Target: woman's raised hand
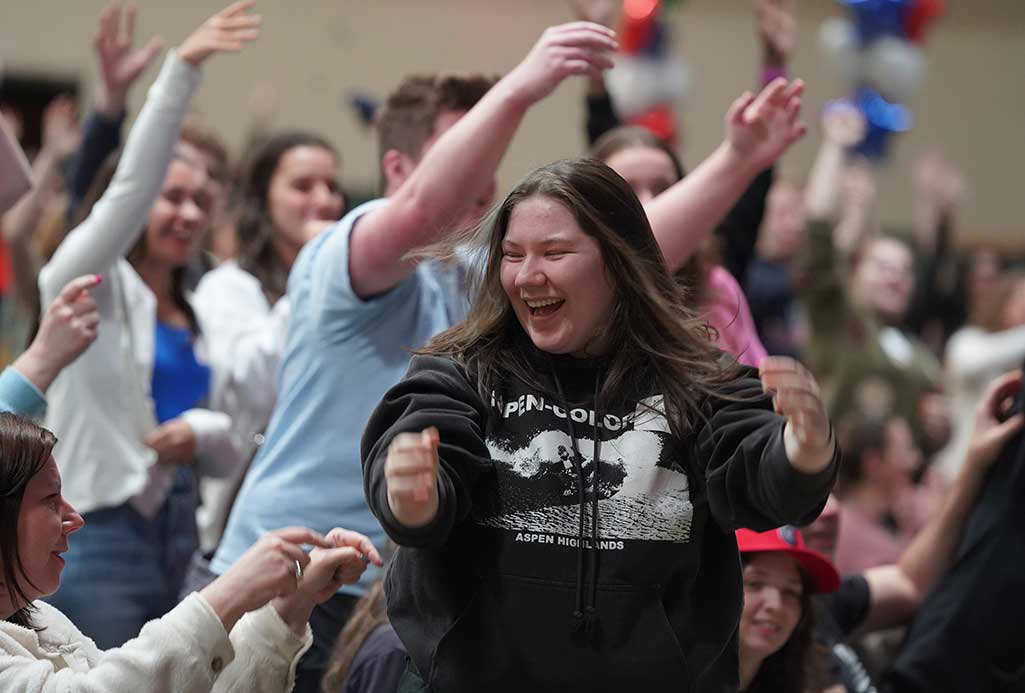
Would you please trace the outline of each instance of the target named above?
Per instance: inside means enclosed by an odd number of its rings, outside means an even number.
[[[101,79],[96,107],[110,119],[118,118],[124,110],[128,92],[158,53],[163,42],[161,37],[153,37],[141,48],[134,47],[137,10],[133,5],[122,8],[121,2],[113,2],[100,13],[99,24],[93,43],[97,57]]]
[[[804,83],[798,79],[788,84],[784,78],[777,78],[763,88],[757,96],[747,91],[732,104],[726,115],[727,142],[735,155],[759,171],[769,166],[796,141],[806,133],[806,127],[799,120]]]
[[[440,440],[438,430],[432,427],[418,433],[401,433],[394,438],[389,446],[384,469],[389,507],[396,520],[404,526],[411,528],[420,527],[430,523],[437,514],[439,506],[438,486],[439,446]]]
[[[41,391],[45,392],[60,371],[80,356],[95,341],[100,320],[97,304],[88,291],[99,285],[101,278],[97,275],[85,275],[73,279],[64,286],[58,296],[43,314],[39,329],[31,345],[12,365]]]
[[[261,19],[259,15],[249,14],[249,10],[254,6],[256,0],[242,0],[232,4],[207,20],[187,38],[182,43],[177,50],[178,57],[196,66],[201,65],[209,56],[219,52],[238,52],[248,43],[258,38]]]

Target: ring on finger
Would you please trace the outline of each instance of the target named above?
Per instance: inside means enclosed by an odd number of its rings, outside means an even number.
[[[297,582],[301,581],[303,575],[303,571],[300,562],[297,560],[295,560],[295,576]]]

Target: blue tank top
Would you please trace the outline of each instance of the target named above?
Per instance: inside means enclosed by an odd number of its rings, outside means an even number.
[[[152,387],[152,392],[158,423],[162,424],[199,405],[207,395],[210,387],[211,372],[209,367],[197,361],[193,347],[193,336],[191,331],[169,325],[158,320],[156,324],[155,347]]]

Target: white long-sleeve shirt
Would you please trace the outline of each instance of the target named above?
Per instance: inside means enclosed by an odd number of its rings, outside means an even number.
[[[245,615],[228,634],[207,601],[195,592],[166,615],[145,625],[138,636],[118,648],[102,651],[56,608],[42,602],[35,602],[34,625],[42,629],[34,631],[0,620],[0,691],[30,691],[34,693],[125,693],[131,691],[154,693],[281,693],[292,690],[297,660],[313,641],[308,626],[304,638],[297,635],[282,621],[271,604]]]
[[[46,425],[60,438],[54,454],[63,479],[64,496],[81,512],[119,505],[130,500],[139,511],[151,516],[159,509],[173,482],[174,467],[156,464],[156,452],[142,442],[157,425],[151,391],[155,345],[156,297],[124,256],[141,236],[150,210],[159,195],[191,97],[200,82],[200,71],[170,52],[127,139],[119,165],[109,187],[86,220],[71,232],[39,275],[42,305],[49,305],[69,279],[88,273],[102,274],[104,283],[91,290],[101,315],[97,339],[82,356],[62,372],[50,387]],[[240,463],[229,415],[205,409],[192,409],[182,415],[197,437],[197,472],[221,477]],[[225,370],[212,361],[202,335],[210,327],[200,318],[200,337],[194,344],[197,358],[209,363],[212,373],[209,401],[219,401]]]
[[[270,418],[277,396],[276,375],[283,349],[290,309],[287,297],[282,297],[271,307],[257,278],[239,267],[235,260],[229,260],[203,276],[197,287],[193,302],[197,315],[209,328],[205,335],[209,348],[226,365],[226,383],[220,390],[221,398],[214,406],[231,416],[242,459],[249,459],[257,446],[257,436],[264,431]],[[232,500],[237,492],[246,468],[246,464],[238,464],[226,477],[202,479],[200,483],[201,504],[197,512],[201,546],[204,551],[212,551],[217,545],[226,522]]]

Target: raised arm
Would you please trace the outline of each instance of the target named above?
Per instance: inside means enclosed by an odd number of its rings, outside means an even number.
[[[82,143],[72,161],[68,174],[68,188],[69,200],[67,216],[69,220],[73,218],[104,161],[120,144],[128,94],[132,86],[150,65],[162,46],[161,37],[153,37],[141,48],[133,47],[137,11],[133,5],[123,9],[119,3],[106,6],[101,13],[93,43],[98,62],[100,81],[93,108],[85,118]]]
[[[75,103],[69,96],[59,96],[48,105],[44,112],[42,122],[42,146],[32,164],[32,188],[2,219],[3,238],[9,247],[15,290],[13,297],[28,314],[34,317],[39,311],[37,276],[42,263],[34,242],[34,234],[38,231],[40,221],[55,196],[52,181],[58,174],[63,160],[75,150],[80,140],[80,132],[75,114]]]
[[[833,225],[840,201],[840,188],[844,167],[845,148],[857,142],[862,137],[865,125],[863,117],[853,107],[837,104],[829,107],[823,114],[823,139],[805,191],[808,222],[801,261],[801,297],[805,304],[812,331],[812,340],[828,340],[842,337],[842,330],[848,322],[851,307],[843,281],[840,258],[834,243]]]
[[[788,85],[785,79],[779,78],[767,85],[756,98],[749,91],[734,101],[726,115],[727,138],[718,148],[685,178],[650,202],[645,209],[670,270],[675,271],[693,254],[760,172],[769,166],[794,142],[804,134],[806,128],[798,122],[803,84],[799,79]]]
[[[860,630],[869,631],[905,624],[914,614],[930,589],[950,566],[963,529],[985,480],[987,473],[1007,442],[1022,431],[1025,418],[1020,413],[1000,422],[1003,403],[1021,388],[1022,372],[1017,371],[1000,376],[990,384],[976,412],[975,426],[966,461],[939,510],[905,550],[897,564],[870,569],[864,574],[870,588],[871,599],[868,613]]]
[[[619,126],[621,122],[615,110],[611,97],[606,88],[604,76],[600,74],[588,79],[585,95],[586,133],[588,147],[592,146],[603,134]],[[611,28],[616,25],[621,9],[621,3],[616,0],[570,0],[569,4],[578,20],[596,23]]]
[[[722,265],[738,280],[743,281],[754,253],[765,211],[766,201],[775,177],[774,169],[771,165],[758,174],[715,229],[722,251]],[[761,51],[760,78],[759,85],[763,87],[779,77],[786,77],[790,59],[796,43],[797,31],[795,0],[755,0],[754,9],[756,31]]]
[[[398,284],[414,270],[415,262],[404,258],[412,250],[439,241],[446,232],[458,230],[453,227],[468,200],[476,199],[491,183],[496,169],[526,111],[554,90],[563,79],[571,75],[597,75],[612,64],[608,54],[616,48],[613,31],[596,24],[576,22],[547,29],[523,61],[491,89],[463,118],[440,137],[388,204],[362,218],[350,237],[349,274],[353,290],[360,297],[367,298],[384,292]]]
[[[230,569],[198,594],[192,594],[167,614],[146,624],[138,636],[120,647],[102,653],[52,607],[36,603],[50,630],[57,630],[83,666],[57,668],[51,659],[0,654],[0,688],[5,691],[34,691],[40,693],[112,693],[124,691],[197,691],[263,693],[285,693],[293,687],[296,660],[313,640],[306,622],[313,605],[331,597],[341,585],[354,582],[370,560],[380,566],[380,556],[366,537],[336,528],[326,538],[308,529],[296,527],[270,532],[250,548]],[[302,549],[303,544],[315,547],[309,555]]]
[[[854,106],[841,102],[836,102],[827,106],[822,116],[823,138],[806,187],[806,209],[809,220],[826,221],[835,217],[839,210],[841,182],[843,176],[847,148],[854,145],[863,137],[866,125],[864,118]]]
[[[254,0],[246,0],[234,4],[207,20],[168,56],[160,75],[150,90],[147,101],[129,135],[118,168],[110,185],[84,222],[72,231],[40,275],[40,287],[44,300],[50,300],[63,285],[73,277],[82,274],[102,274],[135,243],[142,231],[149,212],[159,193],[176,145],[181,123],[188,110],[190,99],[200,80],[199,66],[214,53],[237,51],[258,35],[259,17],[247,14]]]

